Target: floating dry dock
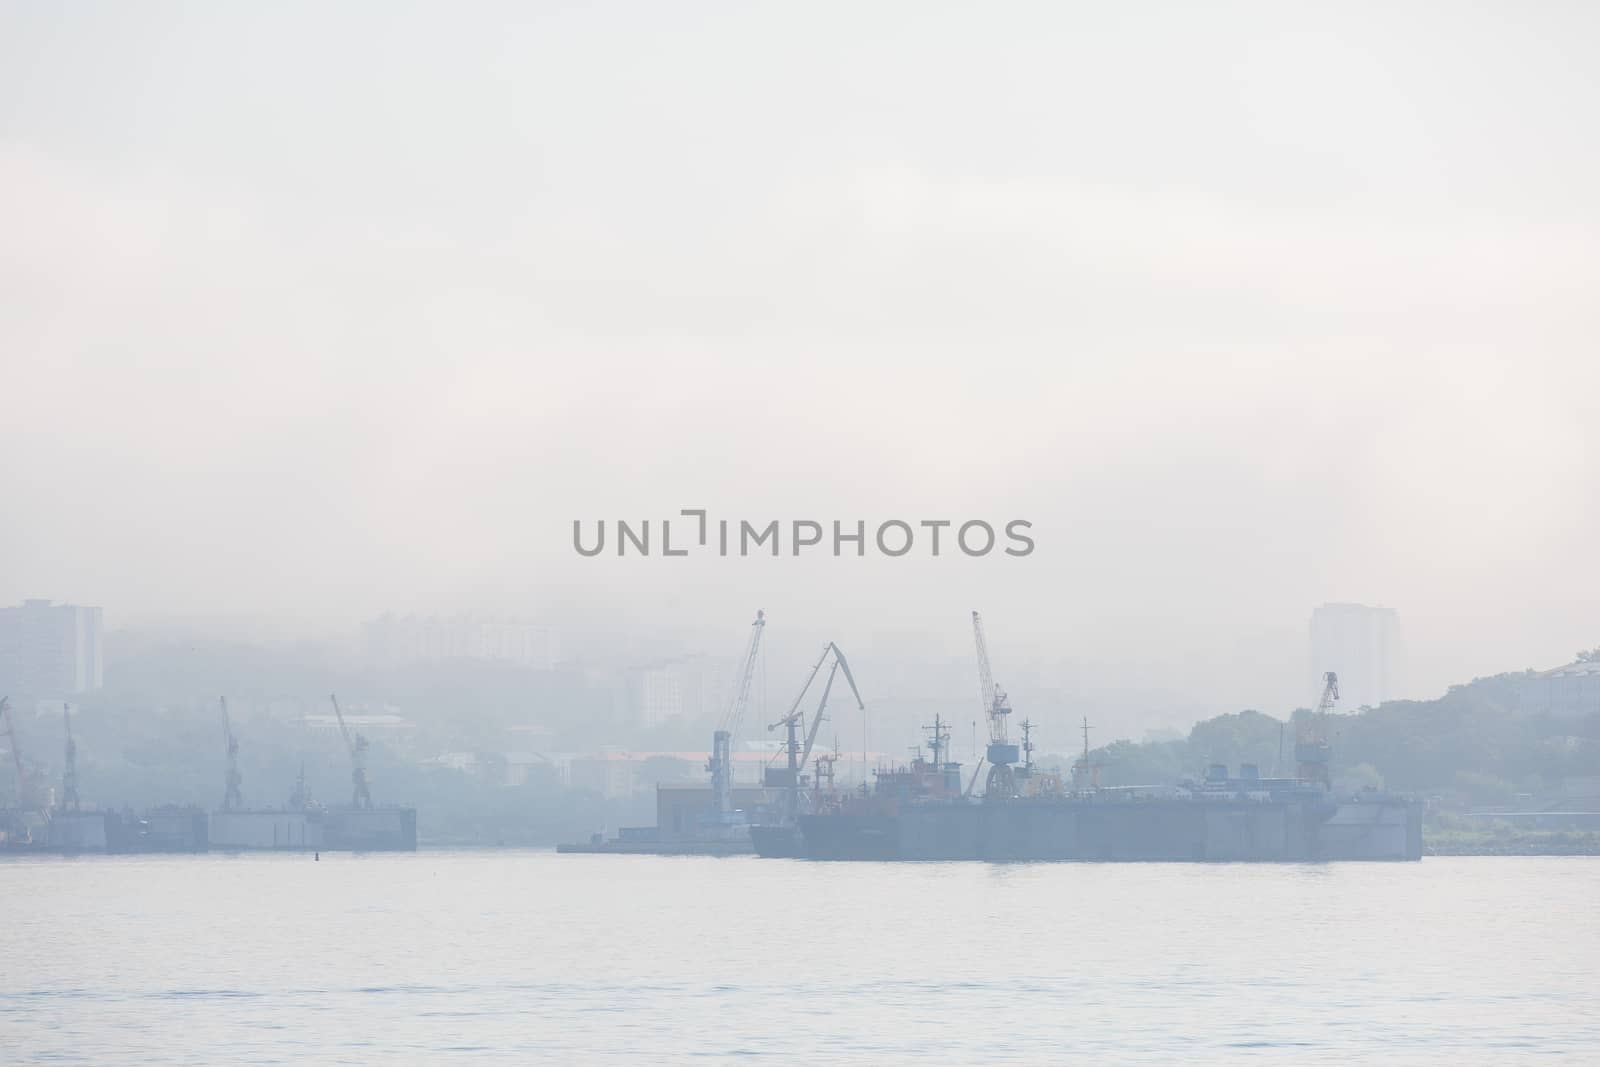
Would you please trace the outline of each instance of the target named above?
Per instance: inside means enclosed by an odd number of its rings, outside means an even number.
[[[416,851],[416,809],[396,807],[205,812],[197,807],[167,807],[139,813],[128,811],[51,812],[0,812],[0,851],[75,854],[234,851]]]
[[[910,767],[882,773],[872,795],[849,794],[798,820],[799,841],[774,837],[771,851],[765,835],[755,835],[764,855],[798,855],[813,859],[1047,861],[1159,861],[1202,862],[1360,860],[1419,860],[1422,854],[1421,803],[1411,798],[1373,792],[1342,798],[1289,779],[1263,779],[1248,771],[1238,779],[1216,771],[1204,781],[1164,790],[1101,790],[1053,794],[1047,791],[997,800],[972,799],[946,786],[960,776],[917,760]]]
[[[213,812],[210,816],[210,845],[213,850],[235,851],[254,850],[327,851],[416,851],[416,809],[397,807]]]

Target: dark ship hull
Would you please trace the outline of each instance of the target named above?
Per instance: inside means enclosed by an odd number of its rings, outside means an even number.
[[[794,825],[757,825],[750,828],[751,841],[757,854],[763,858],[805,858],[807,854],[804,839],[798,827]]]
[[[901,804],[892,812],[836,812],[801,816],[799,822],[806,858],[840,860],[899,860],[1251,862],[1345,860],[1416,860],[1421,858],[1421,805],[1409,799],[1378,796],[1340,804],[1318,795],[1252,799],[1146,796],[1105,799],[1093,795],[986,803],[956,800]]]

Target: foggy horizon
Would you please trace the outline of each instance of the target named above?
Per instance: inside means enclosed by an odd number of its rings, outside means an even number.
[[[20,1064],[88,1063],[1035,1064],[1600,1062],[1594,959],[1600,956],[1600,137],[1600,4],[919,2],[229,3],[13,0],[0,6],[0,900],[0,1056]]]
[[[1395,608],[1407,650],[1399,695],[1425,697],[1477,676],[1560,664],[1596,642],[1600,361],[1593,359],[1597,150],[1570,125],[1597,102],[1582,50],[1598,16],[1573,6],[1507,16],[1423,5],[1397,8],[1377,38],[1362,15],[1231,4],[1148,23],[1131,13],[1027,6],[1030,26],[887,5],[837,23],[845,8],[735,12],[695,27],[646,6],[611,12],[498,7],[498,20],[352,6],[333,11],[15,7],[0,38],[0,349],[7,353],[0,605],[32,597],[104,606],[107,624],[259,639],[340,639],[382,611],[520,616],[596,638],[672,642],[729,657],[757,606],[796,663],[833,638],[860,660],[970,655],[967,612],[983,610],[1008,670],[1091,695],[1135,688],[1157,705],[1282,712],[1311,700],[1308,617],[1324,601]],[[737,519],[1028,519],[1038,546],[1028,558],[581,558],[571,548],[572,521],[659,519],[696,506]]]

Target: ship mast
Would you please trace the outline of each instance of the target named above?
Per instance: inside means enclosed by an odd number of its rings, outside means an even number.
[[[942,770],[949,757],[950,736],[949,725],[936,713],[934,724],[923,726],[923,730],[929,733],[932,756],[932,764],[936,770]]]
[[[1092,763],[1090,757],[1090,725],[1085,714],[1082,720],[1081,730],[1083,739],[1081,756],[1074,766],[1074,789],[1099,789],[1098,772],[1103,764],[1098,762]]]

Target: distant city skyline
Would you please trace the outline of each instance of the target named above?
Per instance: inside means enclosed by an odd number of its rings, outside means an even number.
[[[35,597],[15,606],[0,608],[0,695],[8,694],[34,699],[61,699],[101,688],[104,676],[102,608],[58,603]]]
[[[1310,641],[1301,635],[1300,668],[1294,663],[1292,627],[1254,648],[1216,661],[1197,661],[1192,685],[1160,685],[1141,664],[1073,652],[1045,653],[1005,615],[996,619],[996,673],[1040,726],[1044,745],[1070,749],[1073,723],[1087,713],[1100,739],[1141,738],[1186,728],[1210,715],[1251,708],[1281,717],[1314,701],[1322,669],[1339,670],[1343,711],[1396,698],[1429,699],[1474,676],[1526,669],[1546,670],[1565,661],[1570,653],[1554,650],[1540,659],[1444,677],[1434,688],[1409,678],[1396,609],[1332,602],[1313,608]],[[443,664],[453,661],[500,662],[537,670],[571,667],[612,691],[611,706],[641,728],[713,718],[725,705],[734,649],[743,621],[729,618],[722,627],[663,627],[648,620],[614,618],[611,630],[564,628],[548,605],[524,618],[461,613],[409,614],[388,611],[359,625],[343,639],[312,638],[355,665]],[[973,655],[957,614],[937,638],[928,637],[936,620],[923,620],[928,630],[857,631],[851,645],[874,718],[887,728],[911,728],[935,710],[954,718],[960,745],[970,746]],[[787,704],[824,632],[782,617],[775,619],[752,720]],[[224,636],[213,626],[163,627],[173,640]],[[1187,650],[1175,644],[1151,650],[1180,661]],[[16,655],[16,643],[0,642],[0,657]],[[13,693],[27,697],[27,686],[12,684]],[[70,696],[58,685],[47,698]],[[763,724],[745,723],[748,737]]]
[[[1286,708],[1306,701],[1306,614],[1321,602],[1391,604],[1406,623],[1404,695],[1427,696],[1467,677],[1553,664],[1600,639],[1592,558],[1600,537],[1600,362],[1592,354],[1600,152],[1569,120],[1600,98],[1579,51],[1594,16],[1569,6],[1536,15],[1545,32],[1512,32],[1494,12],[1387,12],[1379,25],[1358,12],[1184,10],[1152,53],[1146,22],[1116,8],[1039,8],[1037,33],[997,18],[913,20],[885,11],[780,24],[761,12],[677,31],[593,9],[522,10],[503,33],[445,11],[412,12],[384,30],[396,62],[362,81],[349,64],[373,46],[370,12],[231,8],[106,20],[78,5],[44,5],[0,33],[0,192],[7,416],[0,424],[0,604],[40,595],[107,607],[107,624],[358,644],[360,624],[382,613],[527,619],[562,631],[565,654],[627,641],[626,659],[723,652],[757,606],[772,614],[774,675],[829,639],[886,669],[965,656],[970,610],[993,622],[999,659],[1070,701],[1120,702],[1128,728],[1167,709]],[[744,521],[916,521],[1030,521],[1031,554],[659,556],[576,555],[572,522],[678,516],[687,508]],[[771,31],[751,53],[740,26]]]

